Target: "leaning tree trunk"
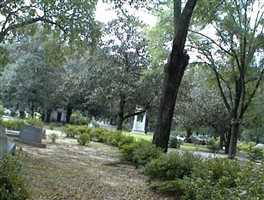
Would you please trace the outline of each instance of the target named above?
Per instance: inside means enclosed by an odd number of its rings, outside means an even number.
[[[124,115],[125,103],[126,103],[125,99],[125,95],[120,95],[120,98],[119,107],[117,121],[117,130],[118,130],[122,131],[123,125],[122,127],[124,119]]]
[[[188,64],[189,57],[184,49],[190,21],[196,2],[196,0],[188,0],[182,12],[181,11],[181,0],[174,0],[174,38],[173,43],[172,50],[167,63],[165,67],[162,93],[159,107],[159,111],[156,123],[156,127],[154,133],[153,139],[153,143],[158,147],[162,148],[167,153],[168,144],[170,133],[175,104],[178,92],[183,75],[186,68]]]

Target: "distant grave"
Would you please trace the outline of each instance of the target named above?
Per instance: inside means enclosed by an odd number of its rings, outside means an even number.
[[[140,115],[136,115],[134,116],[134,120],[133,124],[132,133],[145,134],[146,132],[145,128],[146,122],[146,112]]]
[[[18,139],[16,139],[16,141],[33,146],[42,148],[46,148],[46,144],[44,144],[42,143],[42,139],[45,138],[45,129],[31,125],[24,125],[20,130],[20,131]]]
[[[11,152],[13,154],[15,153],[16,145],[16,144],[9,141],[8,142],[8,138],[7,137],[4,129],[0,129],[0,157],[1,159],[6,152]]]

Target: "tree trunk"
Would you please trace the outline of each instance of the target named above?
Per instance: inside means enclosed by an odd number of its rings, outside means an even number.
[[[46,123],[50,123],[51,121],[51,115],[52,111],[51,110],[47,110],[46,118],[45,121]]]
[[[120,95],[119,109],[118,113],[117,124],[117,130],[123,131],[122,130],[123,127],[122,126],[124,119],[124,115],[125,103],[126,103],[125,99],[125,95]]]
[[[236,154],[237,138],[238,140],[239,130],[239,123],[233,123],[235,124],[231,124],[231,134],[229,147],[228,158],[231,159],[235,158]]]
[[[191,136],[192,134],[192,128],[188,127],[186,129],[187,138]]]
[[[71,115],[72,115],[72,107],[71,106],[67,106],[66,119],[66,124],[69,124]]]
[[[173,116],[175,104],[178,92],[183,75],[186,68],[188,64],[189,58],[188,54],[184,49],[190,21],[196,2],[196,0],[188,0],[182,12],[181,11],[181,0],[174,0],[174,36],[172,50],[167,63],[165,67],[162,93],[159,107],[159,111],[156,123],[156,127],[154,133],[153,139],[153,143],[158,147],[162,148],[166,153],[168,148],[168,144],[171,128],[171,124]]]
[[[34,118],[35,107],[33,103],[32,102],[31,111],[31,117]]]

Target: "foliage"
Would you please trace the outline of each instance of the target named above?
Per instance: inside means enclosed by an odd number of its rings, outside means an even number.
[[[208,145],[207,146],[211,153],[215,153],[219,151],[220,149],[219,145],[219,141],[216,140],[212,138],[208,140]]]
[[[96,128],[91,131],[91,139],[99,142],[106,143],[111,145],[120,147],[126,144],[130,144],[130,143],[134,142],[134,137],[130,136],[128,136],[121,133],[123,132],[117,131],[109,131],[105,129],[100,128]]]
[[[206,1],[199,1],[196,11],[195,20],[196,29],[190,37],[192,43],[198,54],[199,62],[204,66],[209,67],[214,75],[214,80],[218,88],[219,93],[229,115],[229,124],[231,124],[231,135],[229,143],[230,145],[229,158],[235,158],[236,146],[239,133],[239,128],[251,103],[261,85],[263,78],[264,70],[263,66],[264,58],[260,56],[263,54],[263,44],[264,40],[263,31],[263,1],[259,0],[242,0],[234,3],[230,1],[222,1],[224,2],[214,1],[209,3]],[[203,32],[209,30],[213,33],[213,37],[203,33]],[[252,15],[253,11],[258,14]]]
[[[73,125],[67,124],[67,125],[63,127],[63,131],[65,132],[67,137],[74,137],[80,134],[81,134],[85,133],[90,134],[90,130],[87,125]]]
[[[84,146],[85,144],[90,142],[90,137],[89,133],[83,133],[79,134],[79,135],[77,140],[80,145]]]
[[[21,168],[21,163],[17,162],[15,158],[8,154],[7,154],[1,159],[0,160],[0,199],[3,200],[15,200],[13,199],[20,200],[25,200],[29,198],[29,190],[28,190],[26,181],[21,177],[21,172],[20,174]]]
[[[260,161],[264,162],[264,148],[256,147],[252,147],[251,149],[250,147],[249,154],[249,159],[252,161]]]
[[[4,70],[0,81],[1,95],[4,100],[8,102],[13,102],[30,107],[32,113],[34,113],[36,108],[40,107],[44,109],[44,108],[48,108],[56,102],[58,101],[55,96],[57,89],[60,84],[60,77],[59,73],[61,69],[55,67],[46,59],[43,50],[44,40],[41,36],[37,36],[33,38],[29,37],[25,37],[23,41],[18,44],[13,44],[12,59]]]
[[[192,154],[191,155],[176,153],[172,153],[165,155],[165,154],[147,164],[145,168],[145,173],[149,176],[152,181],[155,180],[152,184],[152,186],[163,192],[169,192],[175,195],[180,199],[187,200],[220,199],[224,200],[233,199],[246,199],[250,198],[255,199],[262,199],[264,189],[262,185],[264,176],[264,169],[262,165],[257,165],[249,163],[241,163],[238,161],[219,158],[201,159]]]
[[[185,152],[187,153],[170,152],[172,153],[164,154],[156,159],[151,160],[146,166],[145,169],[145,173],[151,178],[149,179],[155,180],[156,179],[164,181],[177,179],[181,179],[185,176],[190,176],[194,168],[201,162],[201,158],[192,154],[192,153]]]
[[[95,7],[97,2],[93,0],[89,1],[57,1],[59,0],[52,1],[48,0],[34,1],[33,0],[27,1],[20,1],[16,0],[14,1],[2,1],[0,7],[1,8],[0,13],[1,17],[0,22],[1,29],[0,36],[0,43],[7,39],[14,40],[16,36],[19,36],[25,34],[34,35],[37,29],[37,23],[43,26],[48,34],[53,33],[60,42],[66,40],[69,45],[78,44],[80,51],[84,45],[95,45],[99,35],[100,35],[99,28],[99,24],[95,21],[94,16]]]
[[[52,143],[55,143],[56,139],[58,139],[59,138],[57,134],[55,133],[51,133],[48,137],[51,139]]]
[[[29,117],[25,120],[25,123],[36,126],[41,127],[45,126],[44,125],[44,123],[40,120],[42,119]]]
[[[83,115],[80,111],[78,111],[74,112],[71,116],[70,123],[76,125],[87,125],[88,123],[88,118],[84,116]]]
[[[156,159],[160,157],[163,153],[162,149],[155,147],[151,142],[144,140],[140,140],[139,142],[138,140],[139,146],[133,152],[133,162],[140,166],[144,166],[148,163],[153,159]]]
[[[169,141],[169,146],[170,148],[174,148],[179,149],[181,144],[181,141],[179,140],[175,137],[171,137]]]
[[[21,128],[25,123],[23,120],[6,120],[8,121],[3,121],[1,122],[3,127],[10,130],[14,130],[19,131]]]
[[[151,142],[144,140],[138,140],[140,141],[135,141],[129,144],[125,144],[121,146],[120,147],[120,151],[122,155],[123,156],[121,156],[123,160],[131,161],[140,166],[144,166],[145,165],[153,159],[155,159],[162,155],[162,150],[158,148],[155,147]]]

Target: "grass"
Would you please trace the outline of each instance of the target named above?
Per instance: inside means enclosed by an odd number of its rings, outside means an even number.
[[[143,139],[148,141],[152,141],[153,137],[152,135],[138,134],[127,132],[122,132],[124,135],[131,136],[135,137],[137,141],[138,140]]]

